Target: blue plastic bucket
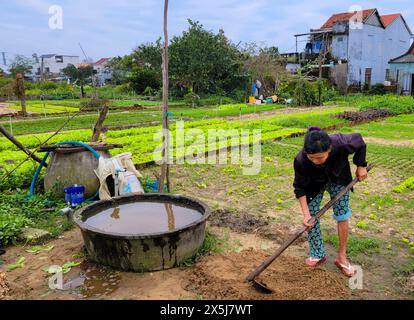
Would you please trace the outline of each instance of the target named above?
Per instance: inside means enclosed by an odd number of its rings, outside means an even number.
[[[76,206],[81,204],[85,200],[84,197],[85,187],[82,185],[76,185],[72,186],[66,187],[64,189],[65,196],[65,200],[67,204],[73,207],[77,207]]]

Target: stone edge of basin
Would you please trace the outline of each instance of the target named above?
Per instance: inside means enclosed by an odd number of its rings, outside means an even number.
[[[211,211],[207,204],[200,200],[187,196],[177,194],[161,193],[146,193],[142,194],[125,195],[113,198],[109,200],[100,200],[85,207],[79,209],[74,213],[73,218],[74,223],[83,231],[91,232],[108,237],[127,239],[141,239],[172,235],[180,233],[197,225],[205,222],[211,214]],[[174,204],[189,206],[203,214],[201,218],[181,228],[171,231],[152,233],[129,234],[125,233],[107,232],[91,226],[83,222],[82,218],[84,214],[89,212],[93,213],[101,209],[105,209],[113,206],[118,203],[123,204],[134,202],[141,202],[146,201],[170,202]]]

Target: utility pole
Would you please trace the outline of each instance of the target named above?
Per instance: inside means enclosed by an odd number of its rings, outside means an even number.
[[[2,52],[2,55],[3,65],[7,66],[6,56],[6,52]]]

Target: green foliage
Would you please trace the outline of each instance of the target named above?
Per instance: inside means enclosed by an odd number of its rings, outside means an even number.
[[[13,87],[14,79],[11,77],[0,77],[0,96],[8,97],[13,95]]]
[[[58,88],[58,84],[52,81],[46,80],[39,82],[38,87],[41,90],[53,90]]]
[[[403,182],[399,185],[393,188],[392,190],[397,193],[402,193],[406,191],[413,190],[414,190],[414,175]]]
[[[246,83],[247,79],[241,76],[241,67],[238,57],[239,53],[237,49],[226,37],[222,31],[217,34],[204,29],[203,25],[196,21],[189,20],[189,28],[180,36],[176,36],[172,38],[169,50],[170,56],[169,72],[173,80],[181,82],[193,90],[195,94],[210,93],[230,92]]]
[[[131,88],[138,94],[144,93],[147,87],[152,88],[156,90],[159,90],[161,86],[161,80],[158,72],[150,68],[142,67],[144,68],[137,68],[133,70],[129,78]]]
[[[15,243],[19,234],[21,229],[32,222],[22,214],[11,213],[5,212],[2,208],[0,211],[0,245],[6,245],[11,243]]]
[[[300,79],[296,84],[295,90],[294,91],[294,95],[295,103],[300,106],[306,105],[308,106],[315,105],[318,103],[317,94],[313,87],[308,80]]]
[[[49,200],[50,195],[37,196],[30,199],[28,198],[26,193],[19,189],[13,193],[0,193],[0,245],[3,245],[15,242],[20,231],[25,226],[33,226],[44,225],[46,220],[48,221],[48,225],[52,227],[51,218],[58,215],[57,211],[44,210],[49,209],[51,205],[64,206],[63,202],[54,203]],[[49,231],[53,231],[50,228]]]

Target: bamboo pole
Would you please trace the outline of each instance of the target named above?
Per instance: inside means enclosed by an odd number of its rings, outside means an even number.
[[[170,190],[169,167],[169,143],[170,145],[168,130],[169,130],[168,117],[168,90],[169,86],[168,71],[168,32],[167,28],[168,8],[168,0],[164,0],[164,45],[162,57],[163,62],[162,66],[163,84],[163,98],[162,119],[163,139],[162,158],[161,173],[158,192],[162,192],[163,190],[165,180],[167,183],[167,187],[168,193]]]

